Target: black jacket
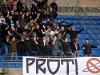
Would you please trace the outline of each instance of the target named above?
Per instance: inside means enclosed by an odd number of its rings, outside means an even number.
[[[29,40],[24,40],[22,43],[24,47],[24,52],[30,52],[31,50],[31,41]]]
[[[50,5],[53,9],[54,11],[58,11],[58,7],[56,3],[52,2]]]
[[[78,31],[73,31],[67,30],[66,32],[70,34],[70,39],[72,39],[77,38],[77,34],[78,34],[84,30],[85,29],[82,29]]]
[[[37,2],[37,4],[38,8],[42,9],[44,5],[48,0],[43,0],[45,1],[41,2],[35,0],[33,1]]]
[[[70,49],[70,42],[64,42],[63,40],[59,40],[61,41],[64,53],[68,52]]]
[[[83,43],[82,48],[86,48],[84,50],[84,54],[91,54],[91,48],[96,48],[98,47],[91,44],[84,44]]]
[[[72,50],[73,54],[76,50],[75,44],[72,43],[70,46],[70,49]],[[80,48],[79,44],[77,44],[78,50],[80,50]]]

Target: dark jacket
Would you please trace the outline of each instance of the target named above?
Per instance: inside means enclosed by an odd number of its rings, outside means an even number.
[[[27,37],[32,36],[30,35],[34,32],[33,31],[32,29],[28,34],[24,35],[19,33],[15,31],[14,32],[15,34],[21,38],[22,37]]]
[[[38,8],[42,9],[44,5],[48,0],[43,0],[45,1],[41,2],[35,0],[33,1],[37,2],[37,4]]]
[[[61,38],[60,42],[61,40],[62,46],[64,53],[68,52],[70,49],[70,42],[64,42]]]
[[[54,20],[58,14],[56,13],[58,12],[53,11],[51,12],[49,12],[48,17],[50,20],[50,21],[54,21]]]
[[[85,49],[84,50],[84,54],[91,54],[91,48],[96,48],[98,47],[91,44],[84,44],[83,43],[82,48],[84,47]]]
[[[21,11],[22,7],[22,2],[18,1],[17,4],[17,8],[19,12]]]
[[[24,52],[30,52],[31,50],[31,40],[24,40],[22,43],[24,47]]]
[[[54,11],[58,11],[58,7],[56,3],[52,2],[50,5],[53,9]]]
[[[17,44],[22,41],[19,40],[17,41],[12,42],[14,41],[8,41],[8,43],[10,47],[10,52],[17,52]]]
[[[70,46],[70,48],[74,54],[76,52],[74,51],[79,51],[80,49],[80,47],[78,43],[77,46],[78,50],[76,50],[75,44],[72,43]]]
[[[65,30],[69,30],[67,29],[72,26],[74,23],[69,24],[65,25],[61,24],[64,23],[62,21],[59,23],[58,24],[60,28],[63,26]]]
[[[84,30],[85,29],[82,29],[78,31],[73,31],[67,30],[66,32],[70,34],[70,39],[72,39],[77,38],[77,34],[78,34]]]

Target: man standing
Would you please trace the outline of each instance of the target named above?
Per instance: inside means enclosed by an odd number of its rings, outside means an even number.
[[[82,47],[84,50],[84,56],[90,56],[91,52],[91,48],[96,48],[98,47],[91,44],[90,45],[90,41],[87,39],[86,38],[86,43],[82,45]]]
[[[56,0],[52,0],[54,1],[49,5],[51,6],[53,10],[57,12],[58,10],[58,6],[56,2]]]

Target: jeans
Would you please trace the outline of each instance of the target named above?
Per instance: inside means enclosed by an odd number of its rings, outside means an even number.
[[[56,50],[52,51],[53,56],[58,56],[59,54],[61,58],[62,57],[64,56],[64,52],[60,50]]]
[[[30,52],[25,52],[24,55],[26,56],[30,56]]]
[[[79,52],[75,53],[73,53],[73,57],[79,57]]]
[[[31,51],[31,55],[33,56],[37,56],[38,55],[36,51]]]
[[[17,59],[17,52],[12,52],[10,53],[11,59],[11,61],[16,61]]]
[[[91,55],[89,54],[84,54],[85,57],[91,57]]]

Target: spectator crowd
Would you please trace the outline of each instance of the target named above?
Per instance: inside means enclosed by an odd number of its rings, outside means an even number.
[[[74,22],[71,24],[66,24],[65,21],[62,21],[58,20],[58,24],[54,21],[58,14],[58,6],[56,2],[56,0],[52,0],[54,1],[49,5],[49,9],[47,12],[46,8],[47,9],[46,5],[45,5],[48,0],[26,0],[26,3],[23,3],[22,0],[17,0],[19,1],[13,0],[9,3],[6,3],[8,2],[4,0],[2,6],[1,4],[0,15],[0,31],[1,35],[0,39],[2,43],[3,43],[8,47],[9,45],[9,51],[6,49],[8,51],[5,51],[10,53],[12,61],[14,56],[16,57],[17,55],[17,50],[21,47],[22,56],[51,56],[58,57],[56,56],[63,57],[64,57],[70,54],[71,57],[78,57],[79,55],[80,46],[78,43],[77,34],[78,34],[84,30],[85,28],[82,29],[78,31],[76,31],[73,25],[76,22]],[[83,47],[85,56],[90,56],[91,52],[91,47],[95,48],[98,46],[94,46],[90,44],[88,39],[87,39],[85,44],[83,44],[82,49]],[[70,34],[70,41],[67,37],[67,34]]]

